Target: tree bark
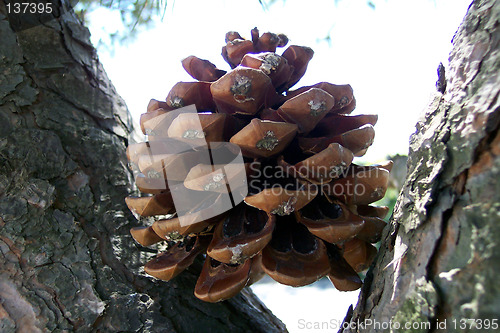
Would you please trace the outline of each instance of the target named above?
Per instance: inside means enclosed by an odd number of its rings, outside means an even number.
[[[199,260],[191,268],[169,283],[155,280],[143,274],[142,266],[153,254],[138,246],[130,236],[129,229],[139,224],[125,206],[124,199],[132,190],[133,179],[127,165],[125,151],[132,129],[130,116],[124,103],[107,77],[89,40],[89,33],[71,12],[30,29],[14,32],[6,17],[5,2],[0,2],[0,332],[78,331],[117,332],[280,332],[286,330],[283,324],[247,289],[234,299],[216,304],[203,303],[194,297],[193,290],[201,265]]]
[[[492,324],[494,319],[500,320],[500,288],[497,282],[498,266],[500,259],[500,138],[499,130],[500,116],[500,51],[500,1],[484,0],[473,2],[453,41],[454,47],[450,56],[445,79],[441,76],[438,88],[445,93],[437,92],[427,109],[424,118],[417,123],[417,132],[411,137],[407,179],[399,196],[389,230],[385,233],[380,252],[367,277],[357,305],[344,322],[344,332],[413,332],[458,331],[462,332],[497,331]]]

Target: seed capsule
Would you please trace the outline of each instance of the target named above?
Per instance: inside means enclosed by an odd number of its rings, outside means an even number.
[[[293,215],[278,218],[276,227],[273,233],[273,238],[267,247],[263,250],[262,265],[265,272],[272,278],[280,283],[296,287],[306,285],[314,282],[327,274],[331,270],[325,245],[308,231],[304,226],[296,222]]]
[[[215,229],[213,238],[207,250],[207,254],[211,257],[224,263],[231,264],[238,264],[258,254],[269,242],[271,238],[275,223],[275,217],[257,209],[248,206],[243,203],[233,210],[225,219],[220,222]]]
[[[285,51],[282,56],[287,59],[289,65],[294,67],[294,70],[288,83],[287,86],[291,87],[297,83],[303,76],[307,70],[307,66],[309,62],[312,58],[314,54],[313,50],[308,47],[299,46],[295,45],[290,45]]]
[[[144,267],[145,272],[150,275],[162,280],[167,281],[171,280],[179,274],[186,268],[192,264],[195,258],[203,249],[203,248],[198,237],[187,237],[186,239],[176,244],[166,252],[162,253],[147,263]]]
[[[218,302],[232,297],[239,293],[245,286],[249,278],[251,264],[251,260],[247,260],[243,264],[237,265],[232,265],[221,263],[207,256],[201,272],[195,287],[195,296],[204,301],[209,302]]]
[[[315,128],[315,127],[327,114],[335,102],[334,98],[329,94],[320,89],[313,88],[301,94],[300,94],[293,98],[288,100],[279,108],[277,112],[279,116],[289,122],[294,123],[298,125],[299,133],[306,135]]]
[[[178,82],[170,91],[166,99],[168,106],[174,109],[180,108],[194,104],[195,104],[197,111],[215,111],[215,107],[210,90],[211,82]]]
[[[297,125],[293,124],[283,123],[278,122],[264,121],[254,118],[250,123],[230,139],[230,142],[239,145],[241,148],[244,156],[253,157],[269,157],[279,154],[290,142],[295,136],[297,132]]]
[[[272,85],[270,78],[261,71],[250,68],[240,67],[221,77],[211,85],[211,92],[219,112],[232,114],[234,113],[250,115],[254,115],[262,108],[272,105],[273,101],[276,97],[276,93]]]
[[[210,62],[211,61],[201,59],[194,56],[190,56],[182,60],[182,64],[185,70],[195,79],[201,81],[212,82],[218,79],[227,72],[222,70],[217,69],[215,65]]]

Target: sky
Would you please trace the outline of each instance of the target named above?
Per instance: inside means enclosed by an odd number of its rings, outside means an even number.
[[[237,30],[243,37],[250,38],[250,29],[256,26],[260,31],[283,32],[290,38],[290,43],[312,47],[315,54],[304,77],[295,87],[326,81],[336,84],[351,83],[357,102],[357,107],[353,114],[375,113],[379,115],[374,145],[368,151],[365,160],[374,162],[385,159],[387,154],[408,153],[408,137],[414,132],[415,124],[435,89],[436,70],[440,62],[446,64],[453,35],[466,12],[470,0],[375,0],[376,9],[372,9],[365,0],[340,0],[336,6],[334,0],[303,1],[297,0],[277,1],[264,10],[257,0],[236,1],[224,0],[179,0],[169,2],[162,23],[159,19],[155,28],[141,33],[135,42],[116,46],[113,53],[102,51],[99,56],[110,78],[126,102],[134,118],[138,120],[141,113],[145,112],[150,98],[164,100],[170,89],[176,82],[194,80],[182,69],[181,60],[191,54],[209,60],[222,69],[229,69],[220,55],[226,31]],[[90,27],[94,44],[118,27],[120,22],[119,13],[101,9],[91,15]],[[331,43],[322,40],[329,33],[331,37]]]
[[[222,69],[230,69],[220,55],[226,31],[234,30],[249,39],[252,27],[258,27],[261,32],[285,33],[293,44],[310,46],[315,52],[305,76],[295,87],[326,81],[336,84],[351,84],[358,104],[353,114],[374,113],[379,115],[374,143],[362,160],[368,162],[384,161],[389,154],[407,154],[410,135],[414,132],[416,123],[435,90],[436,70],[440,62],[446,65],[453,35],[462,20],[471,0],[373,0],[375,9],[367,5],[367,0],[298,0],[276,1],[264,10],[257,0],[177,0],[168,2],[163,21],[157,20],[154,28],[140,33],[135,41],[122,45],[115,45],[113,52],[99,48],[99,57],[118,92],[125,100],[136,122],[152,97],[163,101],[176,81],[194,81],[182,68],[181,60],[191,54],[209,60]],[[304,332],[306,322],[342,320],[349,305],[356,303],[358,292],[341,293],[332,288],[324,288],[323,280],[318,287],[293,288],[269,283],[258,285],[253,289],[275,314],[286,323],[290,332]],[[89,26],[94,45],[121,26],[119,14],[102,8],[90,14]],[[313,332],[336,332],[338,329],[324,329]],[[329,34],[331,38],[330,43],[323,39]]]

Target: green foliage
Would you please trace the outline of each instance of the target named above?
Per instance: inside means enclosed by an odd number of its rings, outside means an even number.
[[[154,27],[154,20],[159,17],[163,20],[167,6],[167,0],[80,0],[75,7],[75,11],[86,25],[88,25],[88,14],[100,7],[103,7],[118,11],[120,15],[123,28],[114,32],[109,33],[110,41],[104,42],[105,46],[113,46],[116,42],[123,43],[133,40],[141,30],[146,30]],[[264,11],[277,2],[279,0],[258,0]],[[370,8],[375,9],[378,0],[364,0]],[[330,43],[331,39],[330,33],[331,29],[322,40]],[[331,0],[337,5],[343,0]],[[282,0],[284,4],[287,0]]]
[[[389,210],[388,214],[384,220],[385,220],[387,223],[392,215],[399,192],[399,190],[393,187],[389,187],[386,192],[385,197],[380,200],[374,203],[373,205],[380,206],[388,206]]]
[[[258,0],[261,5],[265,8],[273,4],[279,1],[277,0]],[[366,3],[370,8],[375,9],[376,9],[376,6],[377,0],[362,0],[367,2]],[[333,1],[336,6],[343,0],[333,0]],[[286,3],[286,0],[282,0],[283,3]]]
[[[75,8],[75,11],[86,25],[88,22],[88,14],[100,7],[104,7],[119,12],[123,28],[117,32],[110,33],[111,44],[118,42],[122,43],[128,41],[133,40],[139,31],[153,27],[155,18],[164,16],[167,4],[167,0],[98,0],[80,0]]]

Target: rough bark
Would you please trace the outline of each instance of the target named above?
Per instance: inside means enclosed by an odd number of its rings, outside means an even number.
[[[15,33],[6,18],[4,4],[0,0],[0,332],[74,331],[125,332],[271,332],[285,331],[284,325],[271,314],[250,291],[246,290],[232,300],[216,304],[203,303],[193,296],[193,288],[201,266],[199,261],[191,268],[169,283],[154,280],[143,273],[141,267],[153,253],[146,252],[133,241],[128,230],[138,224],[124,204],[124,199],[131,191],[131,175],[127,167],[125,150],[131,131],[131,120],[125,105],[108,79],[89,40],[89,32],[70,13],[30,29]]]
[[[416,133],[411,137],[407,178],[399,197],[389,230],[385,233],[380,252],[363,288],[358,304],[345,323],[344,332],[407,332],[444,331],[481,332],[480,320],[500,318],[500,289],[497,279],[500,256],[500,138],[499,130],[500,116],[500,52],[500,2],[492,0],[474,1],[453,40],[454,46],[446,71],[446,90],[442,76],[438,87],[445,93],[437,92],[427,109],[424,118],[418,122]],[[490,328],[486,330],[483,322],[483,331],[498,331]],[[410,329],[403,327],[407,323],[414,326]],[[382,326],[374,327],[375,320]]]

